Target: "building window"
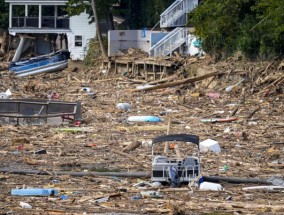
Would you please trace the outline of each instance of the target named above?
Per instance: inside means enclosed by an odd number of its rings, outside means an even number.
[[[84,38],[80,35],[75,35],[75,47],[82,47],[83,39]]]

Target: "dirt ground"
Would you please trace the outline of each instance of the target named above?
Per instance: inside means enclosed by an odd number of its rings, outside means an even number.
[[[218,182],[225,188],[220,191],[203,191],[193,186],[192,189],[186,184],[178,188],[172,188],[168,186],[152,187],[148,184],[142,187],[133,186],[142,181],[151,182],[151,149],[148,142],[154,138],[167,133],[169,119],[171,119],[171,134],[185,133],[198,135],[201,141],[211,139],[218,141],[221,147],[221,153],[201,152],[202,175],[266,180],[274,176],[284,177],[284,138],[283,68],[280,61],[260,62],[245,62],[232,59],[225,62],[215,63],[206,57],[205,59],[188,59],[184,61],[183,72],[174,81],[187,79],[193,75],[199,76],[213,72],[225,72],[201,81],[148,91],[135,91],[136,87],[144,83],[143,76],[139,80],[112,73],[101,73],[99,69],[69,68],[59,73],[45,74],[24,78],[15,78],[6,71],[1,71],[1,93],[10,88],[13,98],[37,98],[46,99],[50,92],[57,92],[61,101],[82,101],[82,131],[72,132],[59,131],[55,129],[73,127],[73,124],[57,126],[45,125],[16,125],[1,124],[0,155],[0,214],[7,214],[219,214],[284,214],[284,197],[283,189],[269,190],[242,190],[246,187],[262,185],[258,184]],[[17,188],[53,188],[59,191],[59,195],[44,197],[11,195],[11,190]],[[163,121],[155,123],[127,123],[127,116],[151,115],[160,117]],[[229,116],[236,117],[236,121],[228,122],[204,123],[200,119],[225,118]],[[141,191],[157,191],[162,194],[161,198],[152,198],[140,197]],[[3,171],[4,168],[12,170],[37,170],[36,174],[14,174]],[[115,107],[120,101],[132,104],[131,111],[122,111]],[[139,147],[128,152],[123,152],[124,147],[135,142],[141,143]],[[148,177],[124,177],[122,173],[148,173]],[[242,78],[246,79],[228,93],[224,89],[239,82]],[[87,86],[96,94],[91,96],[80,89]],[[105,172],[120,173],[122,176],[102,176]],[[25,202],[31,205],[32,209],[21,208],[20,202]],[[34,154],[39,149],[45,149],[47,154]],[[83,173],[79,178],[66,173]],[[182,149],[183,154],[189,153]]]

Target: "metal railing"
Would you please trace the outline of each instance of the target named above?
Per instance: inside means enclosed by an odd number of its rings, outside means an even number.
[[[187,13],[188,13],[195,8],[198,4],[198,0],[176,0],[173,4],[168,7],[160,16],[160,27],[163,28],[172,27],[185,26],[185,25],[187,21]]]
[[[180,46],[186,42],[187,38],[187,30],[188,29],[179,27],[175,29],[163,38],[160,41],[150,48],[150,56],[165,56],[169,55],[171,56],[173,51],[180,47]]]
[[[63,119],[67,117],[71,118],[74,123],[77,121],[81,121],[81,104],[76,102],[64,102],[60,101],[40,100],[12,100],[0,99],[0,118],[3,119],[3,118],[16,119],[16,123],[19,124],[21,119],[35,119],[33,120],[40,119],[44,119],[46,122],[48,118],[60,117]]]
[[[67,29],[69,29],[70,25],[69,17],[61,17],[47,16],[43,16],[42,18],[42,22],[41,26],[44,28]],[[12,17],[12,27],[20,28],[24,27],[28,27],[39,28],[39,17]]]

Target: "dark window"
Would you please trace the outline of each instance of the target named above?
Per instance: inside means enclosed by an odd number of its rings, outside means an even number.
[[[76,35],[75,38],[75,46],[78,47],[82,47],[82,44],[83,40],[81,35]]]

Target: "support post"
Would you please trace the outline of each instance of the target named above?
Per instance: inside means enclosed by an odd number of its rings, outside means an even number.
[[[57,22],[58,12],[58,7],[56,4],[54,10],[55,10],[54,13],[54,27],[56,30],[57,26]]]
[[[27,27],[26,23],[27,25],[26,21],[28,16],[28,6],[26,3],[25,8],[25,13],[24,22],[24,26]]]
[[[9,4],[9,28],[12,28],[12,16],[13,14],[12,13],[13,9],[12,11],[13,4]]]
[[[39,20],[38,27],[41,28],[42,28],[42,5],[39,5]]]

